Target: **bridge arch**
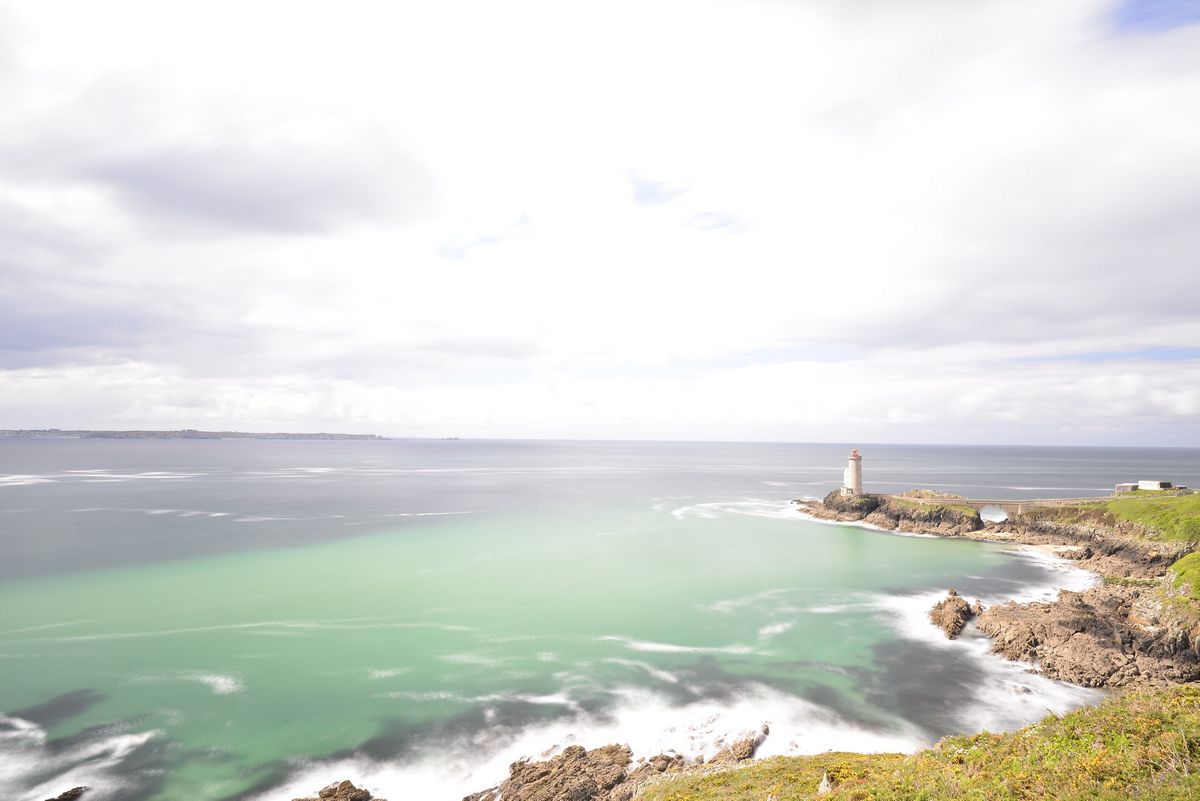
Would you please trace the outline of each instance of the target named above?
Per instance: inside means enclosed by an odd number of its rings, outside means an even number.
[[[1002,522],[1008,520],[1010,516],[1009,511],[1002,507],[994,504],[980,506],[978,510],[980,518],[986,522]]]

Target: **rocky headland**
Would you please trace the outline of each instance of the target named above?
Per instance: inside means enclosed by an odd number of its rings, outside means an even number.
[[[866,524],[889,530],[1036,546],[1104,577],[1105,583],[1082,592],[1062,591],[1054,602],[998,605],[984,611],[953,592],[930,611],[931,622],[953,639],[974,619],[976,629],[993,640],[993,651],[1007,658],[1027,662],[1047,676],[1090,687],[1124,687],[1137,684],[1160,685],[1200,680],[1200,614],[1170,581],[1169,567],[1196,547],[1191,541],[1163,541],[1151,527],[1128,521],[1091,519],[1098,515],[1057,513],[1040,508],[1001,522],[985,522],[972,507],[955,504],[956,496],[920,490],[898,497],[863,495],[845,497],[834,491],[820,501],[797,501],[801,511],[817,519]]]

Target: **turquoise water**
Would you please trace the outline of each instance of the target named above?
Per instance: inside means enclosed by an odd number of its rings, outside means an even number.
[[[0,528],[11,561],[0,592],[0,785],[4,797],[41,801],[79,783],[96,787],[94,798],[289,798],[350,777],[386,796],[454,799],[501,779],[510,761],[565,745],[628,742],[642,755],[668,749],[709,756],[726,739],[770,722],[766,753],[804,753],[836,748],[912,750],[953,731],[1010,727],[1094,699],[1096,693],[1047,681],[988,655],[984,640],[947,641],[924,620],[929,605],[950,586],[992,602],[1087,580],[1062,564],[997,545],[904,536],[803,520],[788,500],[837,482],[840,448],[534,444],[386,443],[77,443],[27,443],[0,462],[0,489],[7,501]]]

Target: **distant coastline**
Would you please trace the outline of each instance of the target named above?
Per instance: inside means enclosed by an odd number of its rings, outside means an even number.
[[[374,434],[266,432],[206,431],[192,429],[172,430],[75,430],[53,429],[14,429],[0,431],[0,439],[26,438],[51,439],[199,439],[207,440],[224,439],[287,440],[385,440],[389,438]]]

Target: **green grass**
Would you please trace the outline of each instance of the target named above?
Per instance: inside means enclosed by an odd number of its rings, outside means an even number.
[[[1183,686],[1165,690],[1134,691],[1061,717],[1051,715],[1038,723],[1012,733],[948,737],[937,746],[910,756],[831,753],[802,757],[776,757],[724,772],[682,775],[646,787],[640,797],[646,801],[790,801],[814,798],[823,772],[827,771],[835,787],[822,801],[1020,801],[1035,799],[1071,801],[1114,801],[1130,799],[1177,801],[1200,798],[1200,687]]]
[[[1170,570],[1175,576],[1173,583],[1175,587],[1182,589],[1193,599],[1200,600],[1200,552],[1195,552],[1185,556],[1178,560],[1171,566]]]
[[[889,501],[903,506],[918,510],[922,510],[949,509],[961,515],[973,518],[978,515],[978,511],[974,507],[950,503],[922,502],[910,499],[900,498],[890,498]]]
[[[1143,524],[1158,531],[1163,539],[1196,542],[1200,542],[1200,492],[1188,495],[1174,496],[1114,498],[1106,502],[1106,506],[1117,519]]]
[[[1160,495],[1145,493],[1140,495],[1097,500],[1096,502],[1070,506],[1028,509],[1020,518],[1026,520],[1047,520],[1064,523],[1112,525],[1122,521],[1140,524],[1154,530],[1157,540],[1200,543],[1200,492],[1184,495]]]

